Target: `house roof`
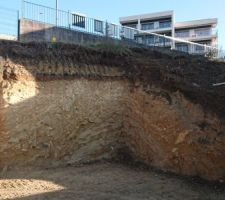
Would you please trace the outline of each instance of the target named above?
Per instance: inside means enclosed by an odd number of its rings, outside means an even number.
[[[126,22],[133,22],[138,20],[139,19],[146,19],[144,20],[153,19],[157,19],[162,17],[166,18],[164,17],[172,17],[173,15],[173,11],[166,11],[162,12],[152,13],[137,15],[122,17],[119,18],[119,19],[121,23]]]
[[[218,19],[216,18],[210,18],[212,19],[207,19],[195,20],[191,21],[179,22],[175,23],[175,27],[176,29],[196,27],[203,26],[216,26],[218,22]]]

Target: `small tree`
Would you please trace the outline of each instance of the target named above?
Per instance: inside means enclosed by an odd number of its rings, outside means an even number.
[[[206,57],[211,58],[217,58],[219,53],[219,49],[215,48],[212,48],[208,50],[207,51],[205,55]]]

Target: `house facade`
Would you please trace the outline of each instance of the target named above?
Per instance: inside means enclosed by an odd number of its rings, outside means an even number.
[[[197,20],[185,22],[175,22],[175,16],[173,11],[166,11],[164,12],[153,13],[147,14],[137,15],[124,17],[120,17],[120,21],[121,25],[132,28],[140,30],[141,31],[134,35],[134,39],[142,43],[152,46],[161,46],[175,49],[186,52],[199,54],[204,53],[204,47],[202,46],[193,45],[182,42],[184,40],[201,44],[211,46],[217,47],[218,36],[216,32],[217,20],[216,18],[212,19],[207,19]],[[156,33],[162,35],[174,37],[181,40],[179,41],[172,41],[163,37],[159,37],[155,35],[151,35],[147,33]]]
[[[218,36],[216,28],[217,24],[217,20],[218,19],[215,18],[211,19],[206,19],[198,20],[183,22],[175,23],[175,37],[196,43],[197,43],[209,46],[217,47],[218,43]],[[195,46],[188,44],[181,43],[177,42],[176,44],[176,48],[181,51],[188,52],[192,52],[198,54],[200,54],[204,52],[204,47],[202,46]]]

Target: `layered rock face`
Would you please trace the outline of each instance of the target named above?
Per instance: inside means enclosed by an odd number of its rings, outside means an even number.
[[[0,71],[1,75],[0,104],[0,167],[3,171],[11,167],[34,166],[58,166],[62,164],[70,164],[87,162],[96,160],[117,158],[122,149],[129,149],[124,154],[128,154],[134,159],[159,169],[185,175],[198,176],[210,180],[219,180],[225,178],[225,142],[223,108],[223,92],[220,88],[214,90],[203,81],[207,74],[203,74],[199,79],[196,75],[191,76],[182,67],[189,58],[180,57],[172,64],[177,68],[169,67],[168,61],[173,60],[173,57],[148,50],[149,60],[140,49],[130,49],[121,54],[106,51],[90,50],[81,47],[61,46],[59,50],[50,49],[45,52],[44,48],[40,45],[34,44],[13,44],[0,44]],[[220,73],[224,64],[208,64],[217,66],[218,81],[223,78]],[[201,69],[199,58],[192,65],[199,65],[197,69]],[[129,58],[132,50],[136,56]],[[215,103],[210,101],[212,97],[216,99]],[[211,80],[216,81],[217,75]],[[201,95],[205,95],[206,102]],[[184,71],[183,76],[179,74]]]

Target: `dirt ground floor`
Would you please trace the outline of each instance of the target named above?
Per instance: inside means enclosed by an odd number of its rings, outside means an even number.
[[[205,182],[194,179],[179,177],[158,172],[154,170],[147,170],[140,167],[132,167],[116,163],[111,163],[105,162],[103,163],[96,163],[77,167],[72,166],[60,168],[42,169],[28,169],[21,171],[7,171],[1,176],[0,183],[0,199],[3,200],[7,199],[26,200],[57,200],[61,199],[72,200],[155,200],[225,200],[225,188],[220,185]]]

